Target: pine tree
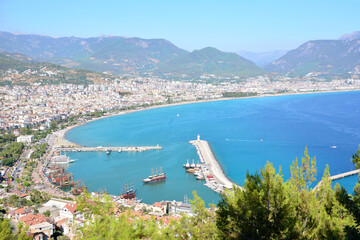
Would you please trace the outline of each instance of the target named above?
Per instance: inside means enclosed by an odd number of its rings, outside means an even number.
[[[291,203],[280,173],[277,173],[271,164],[267,163],[264,169],[260,169],[260,174],[256,173],[253,175],[247,174],[243,191],[237,187],[232,194],[229,192],[222,195],[222,200],[218,206],[217,215],[217,225],[221,239],[292,239],[296,238],[296,233],[294,229],[296,219],[295,210]]]

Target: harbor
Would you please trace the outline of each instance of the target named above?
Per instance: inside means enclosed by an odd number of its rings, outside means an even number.
[[[196,140],[188,141],[196,147],[197,153],[202,164],[196,164],[192,163],[189,167],[195,169],[196,167],[197,175],[202,174],[198,179],[205,179],[206,181],[205,185],[217,192],[220,193],[224,191],[224,189],[231,189],[237,185],[230,181],[226,176],[217,160],[214,155],[212,151],[208,142],[200,139],[200,135],[198,135]],[[189,163],[188,163],[184,165],[185,169]]]
[[[55,149],[56,151],[67,152],[115,152],[132,151],[139,152],[151,150],[158,150],[162,149],[162,147],[158,145],[156,146],[149,146],[129,147],[105,147],[101,146],[95,147],[86,147],[82,146],[72,147],[56,147]]]

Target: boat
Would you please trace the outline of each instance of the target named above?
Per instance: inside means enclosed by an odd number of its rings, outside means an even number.
[[[122,152],[121,148],[119,151],[118,149],[118,153],[121,153]]]
[[[199,162],[199,160],[197,164],[196,163],[196,168],[200,168],[201,166]]]
[[[110,155],[111,151],[112,150],[108,149],[105,151],[106,155]]]
[[[331,146],[331,148],[336,149],[338,147],[334,145],[335,146]]]
[[[198,169],[200,168],[190,168],[185,171],[189,173],[194,173],[200,170]]]
[[[182,165],[184,166],[183,167],[187,169],[188,168],[190,168],[189,160],[187,158],[187,163]]]
[[[55,164],[67,164],[75,162],[75,159],[70,159],[68,156],[64,155],[56,155],[58,156],[53,156],[52,158],[52,162]]]
[[[81,194],[82,193],[86,190],[86,188],[83,181],[82,184],[79,184],[79,182],[78,180],[73,188],[71,188],[71,193],[76,196]]]
[[[198,180],[204,180],[205,179],[203,175],[200,175],[195,178]]]
[[[120,198],[123,199],[134,199],[136,195],[136,190],[134,190],[133,183],[129,183],[131,182],[128,183],[123,186],[123,192],[124,193],[120,194]]]
[[[158,174],[157,169],[156,170],[155,176],[153,173],[153,168],[152,171],[152,176],[151,174],[148,178],[141,180],[145,183],[150,183],[162,181],[166,180],[166,178],[167,178],[165,173],[162,173],[162,169],[160,166],[160,170]]]
[[[191,168],[195,168],[196,166],[194,162],[194,160],[193,158],[192,164],[190,166]]]

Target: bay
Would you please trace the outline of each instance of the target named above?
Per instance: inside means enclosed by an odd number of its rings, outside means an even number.
[[[129,181],[133,181],[137,192],[137,196],[147,203],[163,200],[183,200],[185,195],[191,198],[193,189],[208,203],[217,203],[221,198],[193,176],[186,173],[182,166],[188,158],[198,160],[195,148],[187,142],[196,138],[199,133],[202,139],[208,141],[215,155],[228,177],[237,184],[243,185],[247,172],[254,173],[265,165],[267,161],[271,161],[278,170],[281,165],[282,173],[286,180],[289,176],[291,163],[296,157],[301,158],[307,145],[310,156],[316,156],[319,173],[316,178],[320,179],[327,163],[330,167],[330,173],[333,175],[354,169],[350,159],[360,143],[360,92],[339,92],[240,99],[189,104],[153,109],[115,116],[91,122],[71,130],[66,134],[66,138],[76,143],[87,146],[147,146],[159,144],[164,149],[155,151],[111,153],[108,157],[103,152],[95,153],[85,152],[67,153],[72,159],[78,159],[68,170],[73,173],[75,179],[81,179],[93,190],[106,189],[109,193],[119,195],[122,191],[122,186]],[[151,174],[151,168],[162,167],[168,177],[165,183],[149,184],[144,185],[140,180]],[[343,184],[352,192],[351,184]]]

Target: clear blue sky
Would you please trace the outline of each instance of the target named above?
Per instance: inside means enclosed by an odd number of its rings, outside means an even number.
[[[360,30],[360,0],[227,0],[189,0],[167,0],[163,1],[153,0],[132,0],[127,1],[115,0],[44,0],[0,0],[0,31],[32,33],[54,36],[66,36],[89,37],[105,34],[146,38],[165,38],[179,47],[189,50],[212,46],[224,51],[235,51],[239,50],[260,51],[283,49],[293,49],[308,40],[321,39],[336,39],[342,34]]]

